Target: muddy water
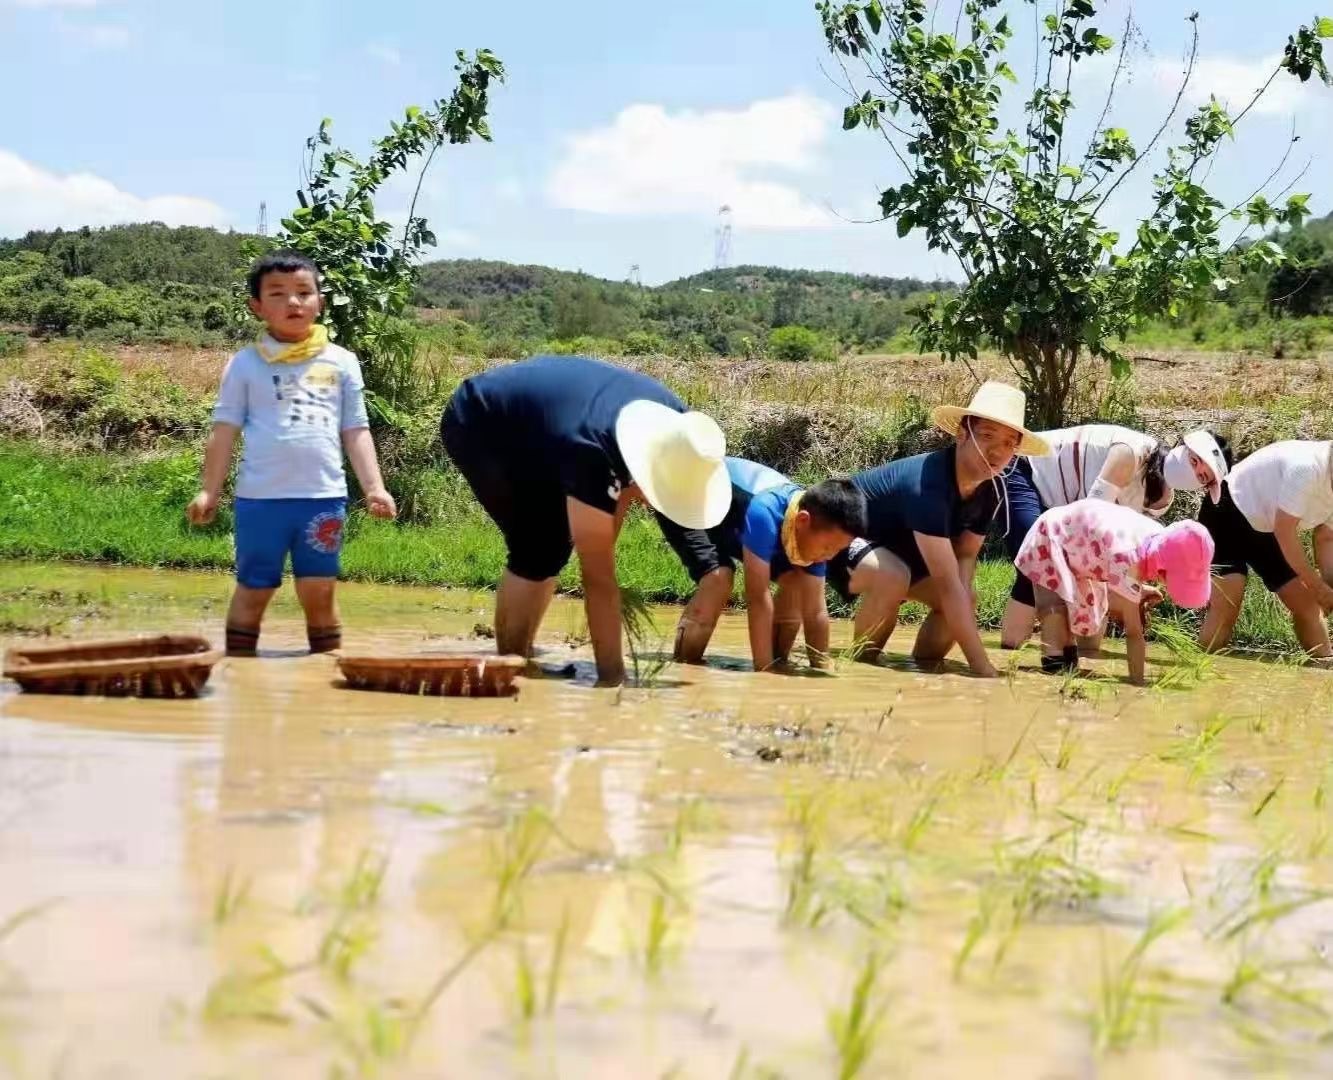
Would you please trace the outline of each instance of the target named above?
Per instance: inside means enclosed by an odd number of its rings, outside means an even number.
[[[727,619],[710,669],[666,668],[652,688],[593,690],[586,653],[563,642],[582,625],[577,606],[559,605],[548,623],[548,666],[575,662],[576,678],[526,679],[514,701],[413,699],[339,689],[331,659],[301,656],[302,629],[287,605],[274,612],[262,659],[221,664],[203,700],[185,703],[39,698],[0,683],[0,1075],[43,1077],[571,1076],[830,1076],[859,1065],[863,1076],[1204,1076],[1308,1074],[1329,1069],[1333,873],[1329,861],[1329,719],[1333,677],[1255,662],[1224,661],[1203,672],[1155,657],[1182,687],[1141,692],[1116,681],[1064,684],[1025,670],[999,682],[850,666],[831,678],[759,676],[743,671],[744,621]],[[216,632],[228,585],[222,577],[0,565],[0,596],[79,597],[61,632],[89,637],[123,629]],[[349,648],[431,648],[490,619],[485,595],[349,587],[343,591]]]

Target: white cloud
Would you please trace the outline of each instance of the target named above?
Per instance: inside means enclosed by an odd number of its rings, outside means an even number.
[[[1213,95],[1234,114],[1248,105],[1253,96],[1265,83],[1278,65],[1280,57],[1275,55],[1248,59],[1225,55],[1199,58],[1184,99],[1193,106],[1206,103]],[[1314,101],[1313,89],[1319,85],[1316,80],[1306,84],[1299,83],[1295,77],[1282,71],[1254,108],[1253,115],[1288,116]],[[1159,62],[1154,67],[1154,78],[1159,87],[1172,93],[1178,88],[1181,77],[1180,62]]]
[[[365,48],[370,57],[390,67],[399,67],[402,63],[402,56],[400,51],[394,46],[382,43],[372,43]]]
[[[833,127],[834,109],[825,103],[798,92],[781,98],[758,101],[743,109],[669,112],[659,104],[636,104],[623,109],[609,126],[575,134],[567,138],[564,156],[547,181],[548,200],[558,207],[614,215],[672,214],[713,215],[722,204],[731,205],[736,226],[755,229],[819,227],[836,223],[836,219],[790,183],[763,175],[772,170],[808,170],[817,163],[818,151]]]
[[[107,180],[89,173],[55,174],[30,163],[11,152],[0,149],[0,236],[17,236],[31,229],[109,225],[128,222],[161,221],[169,225],[208,225],[222,227],[228,223],[222,207],[206,199],[181,195],[142,197],[123,191]]]

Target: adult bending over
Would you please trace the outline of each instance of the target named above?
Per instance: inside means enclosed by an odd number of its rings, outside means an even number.
[[[707,529],[722,520],[731,502],[731,487],[725,464],[725,437],[711,417],[687,409],[671,391],[650,377],[590,358],[541,356],[474,375],[460,385],[445,410],[440,429],[446,450],[504,536],[508,555],[496,602],[495,640],[499,653],[531,656],[535,636],[555,590],[556,578],[573,551],[579,556],[588,625],[600,684],[615,685],[624,680],[620,594],[615,575],[614,547],[626,509],[639,497],[680,526]]]
[[[1216,548],[1212,597],[1200,634],[1200,643],[1209,652],[1228,646],[1242,605],[1248,570],[1252,568],[1291,613],[1297,638],[1311,658],[1326,659],[1333,655],[1325,616],[1333,606],[1333,472],[1333,442],[1285,441],[1267,446],[1237,464],[1224,483],[1219,503],[1202,506],[1198,520],[1212,535]],[[1318,569],[1307,559],[1300,532],[1312,529]]]
[[[1006,549],[1013,560],[1040,515],[1048,509],[1065,506],[1086,498],[1095,498],[1159,518],[1170,506],[1175,490],[1207,490],[1215,503],[1230,463],[1227,441],[1201,429],[1188,433],[1179,445],[1168,452],[1155,437],[1122,426],[1106,424],[1088,424],[1036,434],[1051,447],[1049,455],[1032,459],[1020,456],[1005,478],[1011,515],[1005,536]],[[1035,619],[1033,584],[1022,572],[1017,572],[1002,624],[1001,645],[1007,649],[1019,648],[1030,637]]]
[[[1018,452],[1033,455],[1046,454],[1045,442],[1024,427],[1025,398],[1021,391],[998,382],[987,382],[980,387],[968,407],[937,407],[932,417],[936,425],[956,438],[953,446],[891,462],[852,477],[867,499],[868,530],[866,536],[830,562],[829,581],[847,599],[862,598],[853,624],[861,659],[876,661],[895,626],[901,604],[910,597],[932,608],[918,633],[912,656],[920,663],[939,662],[957,642],[974,674],[991,678],[998,675],[981,641],[975,618],[974,578],[977,556],[1001,498],[1000,476]]]

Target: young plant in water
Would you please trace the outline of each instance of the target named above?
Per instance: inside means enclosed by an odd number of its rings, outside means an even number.
[[[1189,765],[1191,781],[1197,779],[1203,772],[1223,733],[1232,722],[1232,718],[1218,712],[1199,725],[1194,736],[1171,746],[1160,752],[1157,756],[1163,762]]]
[[[544,981],[539,986],[539,975],[530,955],[526,942],[519,942],[516,955],[514,998],[518,1015],[525,1022],[533,1020],[539,1009],[548,1015],[552,1012],[558,999],[560,985],[563,974],[569,927],[569,913],[567,907],[563,914],[561,923],[553,941],[551,957]]]
[[[846,1009],[831,1009],[827,1021],[829,1032],[833,1039],[838,1060],[838,1080],[851,1080],[861,1073],[873,1051],[886,1004],[877,1000],[877,988],[883,963],[879,954],[872,949],[867,955],[852,989]]]
[[[1145,1026],[1155,1023],[1158,1009],[1174,1000],[1150,984],[1142,966],[1147,953],[1158,940],[1183,926],[1191,918],[1188,907],[1166,910],[1153,917],[1127,956],[1115,967],[1109,966],[1103,951],[1102,974],[1096,1007],[1091,1020],[1095,1047],[1098,1053],[1122,1050],[1131,1044]]]
[[[629,586],[621,588],[622,621],[630,654],[635,686],[654,690],[671,662],[670,653],[657,628],[651,606],[640,591]],[[651,645],[657,650],[655,656],[649,657],[645,655],[645,648]]]
[[[1175,667],[1158,678],[1154,686],[1163,690],[1193,687],[1212,678],[1215,672],[1215,657],[1200,646],[1194,634],[1188,632],[1171,622],[1161,621],[1153,625],[1152,634],[1154,640],[1165,645],[1175,661]]]
[[[363,849],[339,892],[339,902],[341,907],[348,910],[363,910],[377,905],[388,866],[388,859],[383,853],[369,849]]]
[[[512,819],[498,845],[493,851],[496,873],[495,892],[492,905],[492,923],[497,929],[507,927],[518,911],[520,900],[520,889],[544,851],[552,833],[550,818],[542,809],[533,807]]]
[[[215,926],[223,926],[247,903],[252,885],[252,879],[236,880],[233,869],[229,868],[215,891],[213,907],[213,922]]]

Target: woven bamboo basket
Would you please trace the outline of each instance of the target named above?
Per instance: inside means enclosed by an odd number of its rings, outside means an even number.
[[[357,656],[339,658],[338,663],[347,684],[350,688],[418,695],[492,697],[516,693],[515,678],[526,668],[526,660],[516,656],[438,655],[383,657]]]
[[[151,698],[190,698],[198,696],[223,652],[201,636],[161,635],[71,644],[67,643],[10,649],[5,656],[4,675],[16,681],[24,691],[33,693],[146,697]]]

